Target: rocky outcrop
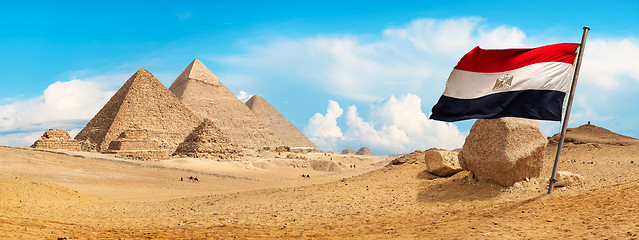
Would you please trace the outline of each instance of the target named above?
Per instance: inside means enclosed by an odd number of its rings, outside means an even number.
[[[367,147],[363,147],[359,149],[355,154],[356,155],[368,155],[372,156],[374,155]]]
[[[62,129],[49,129],[37,140],[34,143],[31,147],[33,148],[54,149],[65,149],[75,151],[80,151],[82,150],[80,142],[77,141],[70,138],[70,136],[68,132]]]
[[[408,164],[419,163],[423,162],[425,158],[424,155],[424,151],[419,150],[415,150],[414,152],[393,159],[389,165],[395,165]]]
[[[431,149],[424,152],[424,160],[426,167],[426,171],[438,176],[442,177],[446,177],[451,176],[458,172],[462,171],[461,167],[458,160],[458,153],[449,151],[441,150]]]
[[[581,175],[565,171],[557,171],[556,179],[557,181],[554,186],[557,187],[572,186],[583,185],[585,182],[584,178]]]
[[[493,182],[503,186],[511,186],[518,181],[539,176],[543,166],[543,153],[548,141],[541,131],[536,121],[527,119],[515,118],[486,119],[478,119],[472,127],[459,155],[459,163],[463,169],[473,172],[478,180],[486,182]]]

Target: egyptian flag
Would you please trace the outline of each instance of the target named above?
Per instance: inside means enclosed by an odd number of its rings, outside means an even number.
[[[574,69],[573,65],[576,58],[577,43],[562,43],[529,49],[483,49],[476,47],[464,56],[454,68],[447,81],[445,91],[432,110],[431,119],[450,122],[469,119],[489,119],[505,117],[517,117],[533,119],[560,121],[564,99],[569,89]]]

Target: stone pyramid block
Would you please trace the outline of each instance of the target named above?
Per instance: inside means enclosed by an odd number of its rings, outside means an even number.
[[[147,130],[141,129],[139,125],[135,124],[133,126],[120,134],[117,139],[110,142],[108,150],[104,152],[133,157],[142,160],[157,159],[167,159],[170,153],[169,151],[160,149],[159,143],[151,138]]]
[[[116,139],[126,130],[136,125],[145,130],[159,143],[162,149],[174,150],[198,124],[202,121],[192,112],[149,72],[144,69],[140,69],[131,77],[125,83],[103,107],[78,134],[75,139],[83,141],[89,140],[92,144],[96,144],[99,151],[107,150],[111,142]]]
[[[179,145],[174,154],[174,155],[194,157],[198,158],[203,157],[227,159],[240,155],[241,149],[236,145],[230,142],[229,138],[221,132],[219,128],[209,119],[205,119],[185,140],[184,142]]]
[[[37,140],[34,143],[31,147],[35,148],[54,149],[66,149],[74,151],[81,151],[81,145],[78,141],[71,139],[67,131],[60,129],[49,129]]]
[[[262,97],[258,95],[254,95],[245,103],[249,108],[269,129],[273,130],[274,134],[281,139],[284,144],[292,148],[307,147],[317,149],[317,146],[312,143],[308,138],[291,123],[278,111]]]
[[[251,148],[274,147],[279,146],[283,144],[278,137],[259,120],[246,105],[239,100],[229,89],[224,86],[212,72],[199,60],[195,59],[190,64],[174,81],[169,89],[178,98],[192,111],[199,117],[203,119],[208,118],[229,138],[232,143],[244,148]]]

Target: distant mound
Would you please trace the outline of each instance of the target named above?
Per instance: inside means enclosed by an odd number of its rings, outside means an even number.
[[[618,145],[623,146],[628,145],[639,144],[639,140],[635,138],[630,137],[615,133],[603,128],[593,125],[589,123],[575,128],[568,128],[565,137],[564,142],[568,143],[579,144],[596,143],[603,144]],[[560,133],[558,133],[553,136],[549,138],[549,142],[556,145],[559,139]]]
[[[373,156],[374,155],[367,147],[363,147],[359,149],[355,154],[356,155],[369,155]]]
[[[357,152],[353,149],[347,148],[348,149],[344,149],[341,153],[347,155],[352,155],[356,153]]]

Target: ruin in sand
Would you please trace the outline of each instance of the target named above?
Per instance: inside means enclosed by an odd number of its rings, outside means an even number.
[[[317,146],[312,143],[307,137],[292,124],[278,111],[262,97],[258,95],[254,95],[245,103],[249,108],[266,126],[272,130],[277,137],[286,145],[292,148],[306,147],[309,148],[317,149]]]
[[[244,148],[259,148],[267,146],[272,147],[283,145],[282,141],[254,115],[248,107],[243,103],[227,88],[218,80],[217,76],[210,71],[203,63],[195,58],[189,65],[176,79],[172,84],[169,90],[193,112],[202,119],[208,118],[229,138],[232,143]]]
[[[116,140],[123,132],[135,125],[144,130],[157,141],[162,149],[174,150],[201,121],[195,114],[191,111],[149,72],[144,69],[140,69],[132,76],[126,82],[78,134],[74,139],[82,141],[88,140],[92,143],[97,145],[99,151],[107,150],[112,141]]]

